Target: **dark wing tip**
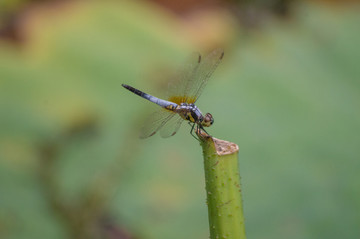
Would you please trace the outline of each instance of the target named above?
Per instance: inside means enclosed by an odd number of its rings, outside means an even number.
[[[140,132],[139,138],[141,139],[145,139],[150,137],[156,134],[156,131],[155,131],[150,134],[145,134],[142,132]]]
[[[224,56],[224,51],[222,50],[221,54],[219,59],[222,60]]]
[[[221,60],[223,59],[224,55],[224,50],[222,48],[218,48],[214,50],[214,51],[216,55],[220,55],[218,59]]]
[[[199,53],[198,59],[198,63],[202,62],[201,61],[201,55]]]

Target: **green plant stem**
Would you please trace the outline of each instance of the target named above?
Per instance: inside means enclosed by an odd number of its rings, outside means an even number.
[[[246,239],[242,203],[238,162],[238,146],[233,143],[206,136],[199,134],[201,145],[203,149],[207,198],[207,199],[210,233],[210,239],[217,239],[224,238],[229,239]]]

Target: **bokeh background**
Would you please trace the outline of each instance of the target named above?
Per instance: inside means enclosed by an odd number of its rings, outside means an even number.
[[[240,148],[240,168],[247,235],[249,239],[274,238],[360,238],[360,8],[356,1],[289,1],[285,0],[223,1],[192,0],[180,1],[155,0],[141,1],[102,1],[0,0],[0,239],[67,238],[156,239],[209,238],[202,154],[198,143],[189,134],[189,127],[185,123],[176,136],[165,140],[156,135],[146,140],[136,138],[145,117],[158,108],[122,88],[123,82],[160,97],[165,95],[167,78],[180,67],[193,50],[205,53],[222,46],[226,55],[197,103],[203,112],[212,112],[216,122],[208,131],[216,137],[237,143]]]

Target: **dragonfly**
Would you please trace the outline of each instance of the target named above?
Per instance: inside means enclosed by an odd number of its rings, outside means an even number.
[[[175,135],[184,121],[188,121],[191,127],[190,134],[197,139],[193,133],[194,127],[198,133],[200,129],[207,133],[204,127],[210,127],[214,122],[213,116],[209,113],[203,114],[195,104],[213,73],[222,60],[225,52],[221,49],[216,49],[203,58],[199,53],[193,53],[182,69],[171,80],[168,85],[167,100],[161,99],[146,93],[131,86],[122,83],[123,87],[133,93],[147,100],[156,104],[161,107],[160,109],[149,116],[141,130],[140,134],[140,138],[147,138],[159,132],[162,137],[165,138]]]

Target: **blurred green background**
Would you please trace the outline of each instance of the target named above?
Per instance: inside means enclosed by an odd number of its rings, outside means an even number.
[[[59,1],[1,0],[0,5],[0,239],[25,238],[148,238],[152,239],[209,238],[204,176],[201,147],[189,134],[190,129],[185,123],[176,136],[165,140],[156,135],[146,140],[137,139],[138,130],[147,115],[158,108],[121,88],[123,82],[160,97],[165,95],[167,77],[178,68],[193,51],[208,52],[217,47],[225,48],[225,56],[197,104],[204,112],[212,112],[216,123],[207,131],[216,137],[237,143],[240,148],[239,157],[247,235],[248,239],[265,238],[360,238],[360,30],[359,4],[341,1],[319,1],[311,2],[276,0],[268,1],[85,1]]]

